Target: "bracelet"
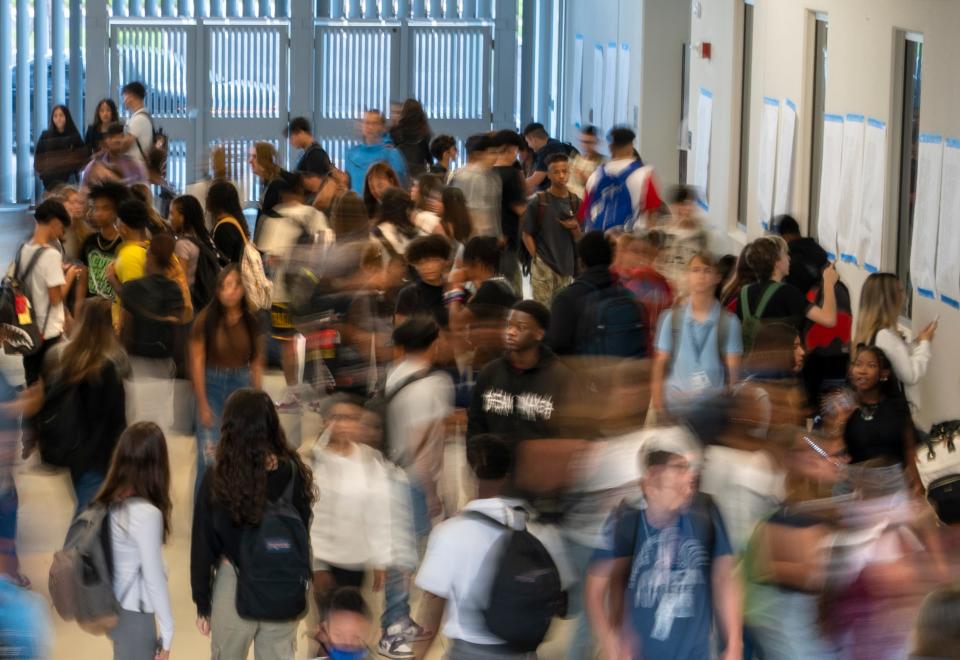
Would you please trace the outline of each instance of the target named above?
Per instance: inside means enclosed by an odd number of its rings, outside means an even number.
[[[466,293],[464,289],[454,289],[443,294],[443,302],[445,305],[449,305],[455,302],[463,302],[466,297]]]

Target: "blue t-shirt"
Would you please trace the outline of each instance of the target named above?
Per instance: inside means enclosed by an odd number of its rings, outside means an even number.
[[[642,647],[637,650],[645,658],[669,658],[673,660],[702,660],[710,657],[710,634],[713,618],[711,571],[714,558],[732,554],[731,546],[718,509],[707,496],[698,495],[691,509],[679,517],[673,526],[662,529],[656,528],[647,521],[643,510],[622,506],[612,514],[605,527],[608,537],[607,550],[598,550],[594,555],[594,560],[632,557],[624,600],[625,618]]]
[[[715,302],[708,316],[703,322],[696,321],[691,314],[689,304],[685,304],[678,308],[684,316],[679,329],[678,347],[673,346],[672,318],[674,310],[667,310],[660,317],[655,350],[674,355],[673,364],[665,384],[665,401],[668,408],[673,408],[716,395],[725,386],[726,372],[723,356],[743,354],[741,325],[736,316],[721,308],[719,302]],[[721,313],[725,315],[726,330],[725,347],[719,347],[718,325]]]

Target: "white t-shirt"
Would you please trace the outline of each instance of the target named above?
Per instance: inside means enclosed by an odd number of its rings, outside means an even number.
[[[269,256],[270,273],[273,284],[272,301],[278,303],[289,302],[289,295],[285,287],[285,277],[290,260],[294,255],[298,239],[304,230],[316,237],[319,244],[328,245],[332,243],[334,237],[323,213],[311,206],[303,204],[287,204],[274,207],[277,216],[263,215],[264,225],[257,244],[258,249]]]
[[[488,560],[491,551],[496,543],[506,531],[491,523],[464,516],[456,516],[438,525],[430,535],[425,556],[416,579],[417,587],[447,600],[443,634],[451,639],[457,639],[475,644],[503,644],[503,641],[486,630],[482,612],[497,562]],[[574,580],[574,574],[564,554],[561,540],[555,528],[528,522],[527,529],[542,542],[556,564],[563,588],[567,590]],[[473,500],[465,507],[464,511],[478,511],[512,526],[517,526],[517,507],[526,508],[521,500],[502,498]]]
[[[422,231],[427,234],[433,233],[435,229],[441,222],[441,218],[434,212],[427,210],[421,210],[416,212],[413,218],[414,224]]]
[[[131,146],[127,154],[134,158],[139,162],[145,163],[145,154],[147,154],[152,146],[153,140],[153,128],[152,121],[149,114],[144,107],[134,113],[127,121],[124,128],[126,133],[133,136],[137,141]]]
[[[410,467],[416,464],[419,476],[438,473],[443,436],[442,421],[453,411],[454,397],[454,386],[451,377],[446,372],[436,371],[402,389],[390,403],[386,417],[390,434],[392,458],[399,465]],[[421,362],[405,359],[395,365],[386,378],[385,391],[389,394],[414,374],[429,367]],[[417,454],[417,449],[422,441],[424,445]],[[424,434],[429,430],[429,435],[424,441]]]
[[[113,589],[124,610],[155,613],[164,650],[169,650],[174,632],[174,623],[167,579],[162,556],[163,534],[163,520],[161,510],[142,498],[129,498],[110,512],[110,517],[113,560]]]
[[[40,257],[24,283],[32,302],[35,322],[45,338],[55,338],[62,334],[65,320],[64,309],[62,302],[50,308],[49,288],[66,284],[63,269],[62,256],[56,248],[51,246],[42,247],[31,241],[23,245],[20,260],[20,277],[25,272],[34,253],[39,249],[43,249],[43,253]]]

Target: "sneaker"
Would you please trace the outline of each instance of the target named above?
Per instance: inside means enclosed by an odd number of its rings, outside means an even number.
[[[416,642],[428,640],[431,638],[431,632],[418,624],[411,619],[408,618],[406,623],[403,628],[403,633],[406,639],[411,642]]]
[[[275,402],[278,413],[293,412],[300,410],[301,406],[301,403],[298,396],[292,392],[288,392],[280,401]]]
[[[387,628],[381,637],[378,646],[378,650],[380,655],[393,660],[411,660],[414,656],[413,648],[404,634],[404,624],[393,624]]]

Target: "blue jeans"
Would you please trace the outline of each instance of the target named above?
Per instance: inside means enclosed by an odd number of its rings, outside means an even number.
[[[75,515],[81,513],[90,503],[100,488],[105,478],[105,474],[96,469],[91,469],[83,472],[75,472],[71,469],[71,476],[75,495],[77,502]]]
[[[196,429],[197,459],[197,470],[195,484],[195,498],[199,491],[200,485],[206,470],[213,463],[216,447],[219,442],[221,422],[224,406],[229,396],[238,389],[250,386],[250,368],[229,369],[209,367],[205,369],[205,388],[207,401],[213,415],[212,426],[206,427],[201,423],[198,409]]]
[[[384,631],[393,624],[406,622],[410,618],[409,591],[403,572],[390,567],[386,572],[384,591],[385,604],[381,619],[381,627]],[[429,518],[426,495],[423,489],[412,481],[409,485],[410,490],[413,524],[418,546],[430,533],[431,522]]]
[[[564,534],[563,539],[568,561],[576,579],[575,583],[568,592],[568,616],[576,615],[576,627],[570,639],[566,655],[566,660],[588,660],[593,657],[594,637],[587,616],[583,598],[585,581],[591,558],[594,552],[594,548],[581,544]]]

